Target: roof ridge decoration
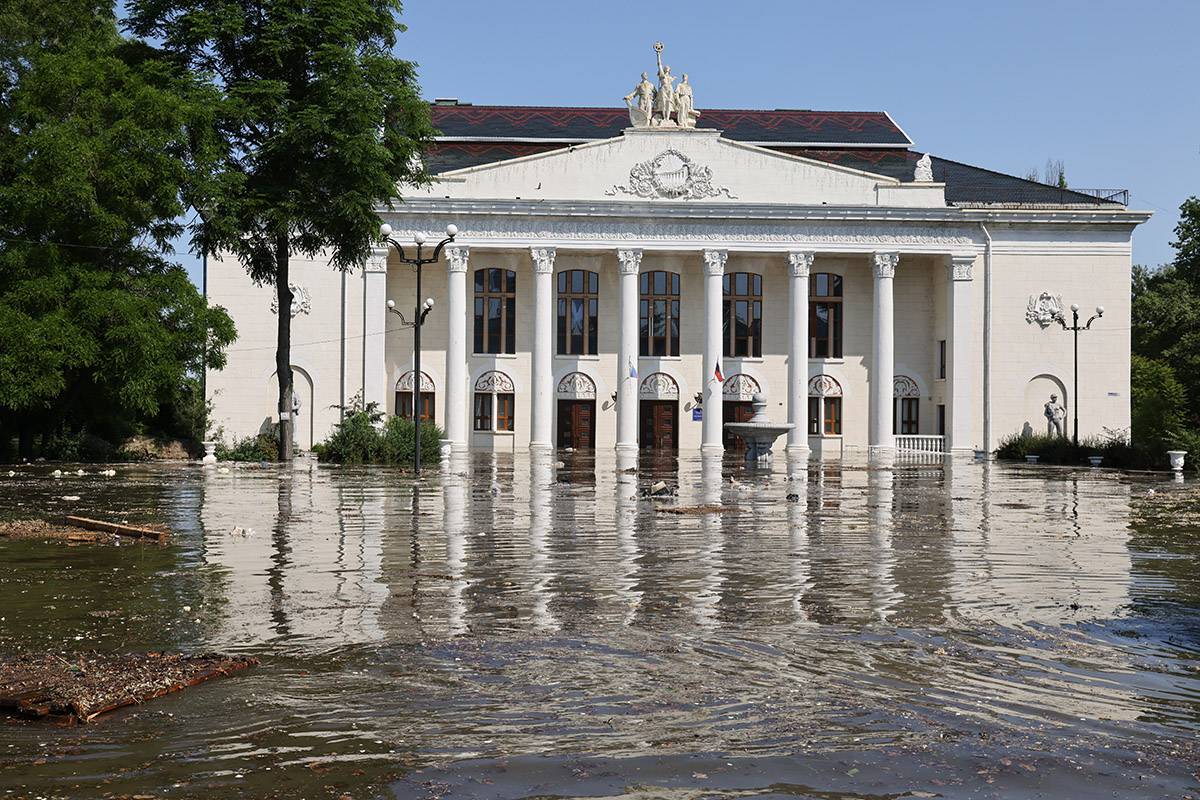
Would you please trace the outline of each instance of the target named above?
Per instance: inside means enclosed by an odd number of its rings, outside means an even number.
[[[677,150],[667,149],[652,159],[637,164],[630,170],[629,186],[617,185],[604,193],[610,197],[619,193],[631,194],[639,197],[678,200],[700,199],[724,195],[731,199],[738,199],[727,187],[717,187],[712,184],[712,168],[697,164]]]
[[[648,72],[643,72],[633,92],[623,98],[629,111],[631,126],[635,128],[661,127],[694,130],[700,113],[694,109],[694,100],[692,88],[688,81],[688,73],[683,74],[679,86],[672,86],[676,78],[671,73],[671,67],[662,63],[662,52],[665,46],[660,42],[655,42],[654,47],[657,56],[659,85],[657,89],[648,81]]]

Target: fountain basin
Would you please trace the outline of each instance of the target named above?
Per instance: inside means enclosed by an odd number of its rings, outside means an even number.
[[[765,394],[757,393],[752,397],[753,416],[745,422],[725,423],[725,429],[742,438],[746,445],[745,460],[748,464],[767,463],[773,458],[772,446],[779,436],[795,428],[794,423],[774,423],[765,415],[766,399]]]

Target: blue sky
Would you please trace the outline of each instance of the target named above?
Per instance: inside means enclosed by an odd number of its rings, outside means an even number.
[[[1196,31],[1200,29],[1200,2],[1189,0],[1128,2],[1067,0],[980,2],[824,2],[683,0],[653,4],[623,0],[584,2],[537,0],[406,0],[397,55],[418,63],[419,81],[426,98],[451,97],[478,104],[620,107],[643,71],[655,72],[653,42],[664,42],[664,59],[676,74],[689,73],[697,108],[804,109],[888,112],[922,152],[1023,177],[1032,167],[1041,172],[1048,159],[1061,160],[1071,187],[1130,189],[1130,208],[1156,212],[1134,235],[1134,263],[1156,265],[1173,260],[1172,240],[1180,203],[1200,190],[1200,108],[1197,103]]]

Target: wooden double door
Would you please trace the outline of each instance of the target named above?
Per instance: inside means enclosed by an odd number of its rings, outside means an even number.
[[[644,449],[665,450],[673,451],[678,449],[678,402],[673,400],[668,401],[656,400],[640,400],[640,447]]]
[[[725,399],[722,404],[723,412],[723,423],[735,423],[748,421],[753,415],[752,403],[748,401],[736,401]],[[742,438],[731,433],[723,426],[723,444],[726,451],[738,454],[745,454],[745,444]]]
[[[595,400],[569,400],[559,399],[558,404],[558,430],[557,443],[559,447],[580,450],[590,450],[595,448],[594,438]]]

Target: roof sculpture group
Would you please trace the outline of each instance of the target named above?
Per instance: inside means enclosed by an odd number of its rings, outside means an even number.
[[[648,79],[648,73],[643,72],[640,81],[632,92],[624,98],[629,110],[631,126],[635,128],[664,127],[675,127],[692,130],[700,113],[695,110],[692,88],[688,81],[688,75],[684,72],[678,86],[673,85],[676,79],[671,73],[670,66],[662,63],[663,44],[657,41],[653,46],[657,55],[659,85],[657,90]]]

